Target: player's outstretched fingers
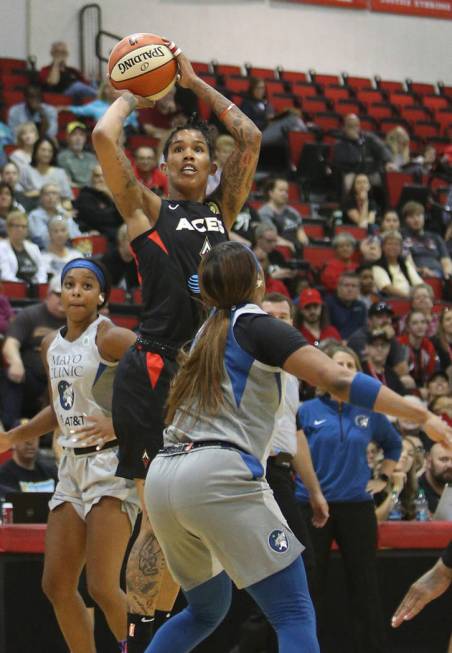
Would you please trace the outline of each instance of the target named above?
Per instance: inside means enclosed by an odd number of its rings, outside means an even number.
[[[392,627],[396,628],[401,625],[402,622],[410,620],[416,616],[424,607],[428,601],[424,592],[420,591],[416,584],[413,584],[397,609],[392,618],[391,623]]]
[[[182,51],[174,42],[169,40],[169,39],[164,38],[163,40],[165,45],[166,45],[173,55],[173,56],[178,57],[182,52]]]

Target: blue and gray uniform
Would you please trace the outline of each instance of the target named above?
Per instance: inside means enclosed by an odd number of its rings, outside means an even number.
[[[298,558],[303,548],[288,527],[265,479],[263,465],[270,449],[274,430],[284,392],[281,367],[289,356],[306,343],[298,331],[265,313],[256,305],[249,304],[231,310],[231,322],[224,355],[223,404],[215,416],[197,415],[196,406],[184,406],[177,411],[172,425],[166,429],[164,436],[165,448],[151,464],[146,482],[145,495],[151,521],[172,573],[184,590],[190,590],[225,570],[239,588],[251,585],[287,567]]]

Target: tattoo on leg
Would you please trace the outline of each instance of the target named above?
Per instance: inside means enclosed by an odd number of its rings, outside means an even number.
[[[136,550],[132,550],[127,569],[127,576],[128,596],[130,605],[135,606],[133,610],[140,614],[152,614],[155,608],[155,602],[159,594],[163,571],[165,568],[165,560],[157,540],[154,534],[148,533],[146,537],[142,543],[137,542],[138,546]]]

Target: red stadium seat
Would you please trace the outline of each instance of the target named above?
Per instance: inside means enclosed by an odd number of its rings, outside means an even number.
[[[440,130],[440,126],[437,122],[427,121],[418,121],[412,126],[412,130],[415,136],[419,138],[424,141],[428,140],[434,137],[439,135]]]
[[[309,82],[303,82],[299,83],[293,83],[291,88],[292,90],[292,94],[296,96],[301,98],[308,97],[314,97],[318,95],[318,91],[317,87],[313,84]]]
[[[379,132],[379,126],[378,122],[375,118],[371,116],[359,115],[360,123],[362,131]]]
[[[3,101],[6,107],[9,107],[16,104],[20,103],[24,101],[24,96],[22,91],[10,91],[4,90],[2,96],[3,94]]]
[[[107,240],[105,236],[99,235],[87,235],[89,234],[72,239],[72,245],[77,249],[85,256],[97,255],[106,253],[107,247]]]
[[[320,74],[314,71],[310,71],[310,75],[312,80],[318,85],[323,86],[336,85],[340,85],[341,80],[339,75],[331,74]]]
[[[443,282],[441,279],[433,277],[432,278],[428,277],[426,278],[424,277],[423,281],[430,286],[433,290],[435,299],[439,301],[442,297],[443,287]]]
[[[350,91],[347,87],[334,85],[332,86],[328,86],[324,88],[323,95],[330,100],[336,101],[341,99],[346,100],[350,98]]]
[[[403,83],[399,81],[385,80],[379,79],[381,78],[375,77],[376,84],[378,89],[388,92],[394,92],[403,91],[404,89]]]
[[[137,288],[134,290],[133,297],[133,304],[138,305],[142,305],[143,302],[142,297],[142,293],[141,288]]]
[[[384,119],[386,118],[390,118],[394,115],[394,111],[391,105],[387,103],[376,103],[368,106],[367,111],[368,115],[378,120]]]
[[[441,84],[437,85],[439,86],[440,94],[449,98],[452,99],[452,86],[449,86]]]
[[[307,97],[303,98],[302,105],[303,111],[310,113],[315,113],[328,111],[328,101],[324,97],[318,96],[314,96],[312,97]]]
[[[23,90],[30,82],[29,74],[25,71],[21,73],[8,74],[0,68],[0,83],[3,90],[9,91],[18,90]]]
[[[390,103],[398,107],[403,106],[410,106],[415,104],[415,100],[414,96],[410,93],[406,92],[393,92],[389,94],[388,99]]]
[[[408,127],[406,121],[401,118],[395,119],[397,118],[384,118],[380,120],[380,131],[386,134],[393,129],[399,126],[403,126],[406,130]]]
[[[315,142],[315,135],[310,132],[288,132],[289,151],[290,161],[293,168],[296,169],[299,163],[302,150],[306,142],[307,143],[311,143]]]
[[[279,70],[279,75],[282,80],[293,83],[300,82],[304,82],[308,81],[306,73],[302,72],[294,71]]]
[[[110,318],[115,325],[133,330],[137,328],[139,324],[139,319],[136,315],[110,314]]]
[[[272,80],[266,80],[266,94],[270,101],[272,97],[276,94],[285,94],[285,86],[282,81]]]
[[[27,64],[26,60],[11,58],[0,57],[0,69],[8,74],[12,74],[17,71],[22,71],[27,69]]]
[[[344,78],[344,84],[351,88],[355,90],[368,89],[372,89],[373,84],[371,79],[366,77],[348,76]]]
[[[299,185],[295,182],[288,182],[288,199],[290,204],[293,205],[298,202],[300,201],[300,189]]]
[[[424,95],[421,99],[423,106],[433,110],[437,109],[448,108],[450,104],[447,98],[443,96],[439,95]]]
[[[10,298],[15,299],[22,299],[27,297],[27,286],[24,282],[2,281],[0,283],[0,288],[5,295]]]
[[[215,63],[213,64],[214,70],[216,75],[235,75],[239,76],[242,75],[242,70],[241,66],[235,65],[223,64]]]
[[[399,172],[386,172],[386,182],[388,193],[389,199],[389,203],[391,208],[396,208],[398,204],[404,185],[410,185],[412,182],[412,175],[407,173]]]
[[[310,239],[320,240],[324,238],[324,226],[323,222],[319,222],[313,223],[304,221],[303,226],[305,232]]]
[[[59,93],[45,92],[43,94],[43,101],[48,104],[56,106],[62,106],[60,105],[68,106],[74,104],[73,99],[70,97]]]
[[[430,83],[413,82],[412,80],[407,79],[406,84],[409,91],[416,94],[420,96],[429,95],[433,95],[435,92],[435,85]]]
[[[111,289],[109,300],[109,304],[110,303],[124,304],[126,301],[126,297],[127,297],[125,289],[115,287]]]
[[[344,100],[339,100],[334,103],[334,110],[341,115],[345,116],[352,113],[357,115],[361,110],[361,106],[359,102],[353,99],[348,99]]]
[[[334,257],[334,249],[329,246],[311,246],[309,245],[304,247],[303,252],[303,259],[309,263],[313,267],[317,269],[321,269],[330,259]]]
[[[224,84],[227,89],[233,93],[244,94],[248,91],[249,87],[249,79],[245,77],[241,76],[225,76],[224,80]]]
[[[447,131],[452,124],[452,108],[450,109],[441,109],[437,110],[434,114],[435,121],[439,123],[441,127],[441,131],[443,134],[447,134]]]
[[[367,236],[367,229],[362,228],[354,225],[342,224],[344,225],[337,225],[335,228],[335,234],[344,233],[348,233],[354,236],[356,240],[360,241],[364,240]]]
[[[275,80],[275,71],[272,69],[256,67],[247,67],[247,73],[249,77],[255,77],[266,80]]]
[[[398,317],[401,317],[407,314],[410,310],[410,300],[401,298],[390,298],[386,300],[393,310],[395,315]]]
[[[339,114],[332,112],[321,112],[314,115],[313,118],[314,123],[323,130],[327,131],[340,129],[342,122],[341,117]]]
[[[380,103],[384,101],[384,97],[383,93],[379,90],[375,89],[360,89],[356,94],[356,99],[363,104],[367,105],[375,103]]]
[[[39,283],[41,284],[37,284],[37,290],[39,299],[44,300],[47,296],[49,287],[49,283]]]
[[[202,62],[191,61],[192,66],[194,70],[197,74],[202,73],[210,73],[210,66],[208,63]]]
[[[283,112],[288,109],[295,107],[295,101],[293,96],[289,94],[274,94],[271,99],[271,104],[276,113]]]
[[[431,113],[425,108],[421,106],[417,105],[415,106],[404,106],[400,108],[400,113],[404,119],[409,122],[426,121],[431,120]]]

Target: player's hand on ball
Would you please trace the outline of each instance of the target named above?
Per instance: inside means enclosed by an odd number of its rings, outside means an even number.
[[[197,76],[189,60],[175,44],[166,39],[165,38],[165,43],[177,60],[178,68],[178,84],[184,88],[190,88],[192,81],[197,78]]]
[[[87,426],[75,429],[71,432],[73,442],[77,444],[80,447],[96,445],[99,450],[108,442],[116,439],[116,438],[111,417],[109,417],[102,415],[92,415],[87,418]]]

